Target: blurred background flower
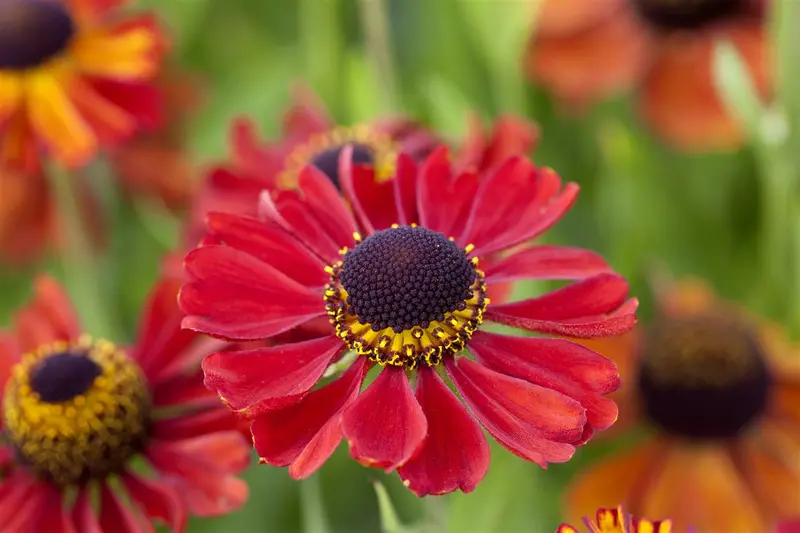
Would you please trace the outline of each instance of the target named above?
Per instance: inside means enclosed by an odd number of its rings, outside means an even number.
[[[88,331],[131,345],[147,294],[164,272],[182,277],[181,258],[203,238],[202,220],[210,207],[252,216],[263,184],[296,179],[300,162],[316,162],[331,180],[338,177],[336,158],[346,140],[355,141],[364,162],[375,162],[383,178],[396,166],[392,154],[405,147],[420,158],[442,140],[453,146],[450,163],[459,170],[489,172],[510,155],[533,152],[536,166],[556,168],[565,181],[579,183],[582,194],[569,213],[537,245],[568,244],[596,251],[629,280],[643,327],[610,348],[623,376],[639,376],[637,345],[667,321],[668,293],[652,295],[648,278],[662,264],[679,279],[702,279],[715,286],[714,313],[738,309],[755,330],[766,362],[791,361],[800,332],[800,254],[797,159],[800,149],[799,3],[794,0],[298,0],[294,2],[187,0],[183,2],[102,0],[0,0],[0,142],[3,160],[18,166],[0,170],[0,309],[3,325],[31,298],[34,277],[45,271],[63,282]],[[571,461],[541,470],[490,442],[491,468],[474,492],[419,499],[395,477],[356,464],[342,445],[315,475],[297,482],[284,470],[255,463],[242,474],[256,496],[226,517],[189,519],[186,531],[394,532],[412,529],[477,533],[554,531],[564,522],[579,526],[579,515],[625,503],[646,519],[697,520],[707,532],[762,533],[773,518],[797,519],[793,488],[798,470],[792,406],[799,401],[783,387],[792,366],[770,367],[768,403],[736,401],[730,411],[750,416],[733,438],[701,436],[702,454],[684,433],[691,417],[672,419],[678,402],[659,402],[660,427],[644,410],[645,402],[626,393],[642,388],[635,380],[623,380],[618,424],[578,450]],[[642,438],[668,451],[672,474],[646,478],[660,486],[639,491],[643,500],[592,501],[568,514],[564,506],[606,462],[645,450]],[[702,468],[685,474],[700,502],[711,479],[727,479],[705,510],[671,503],[687,469],[700,459]],[[505,285],[497,298],[521,300],[562,287],[557,281],[539,280]],[[697,336],[665,333],[661,361],[671,353],[698,354]],[[685,376],[716,373],[712,349]],[[297,342],[330,329],[324,320],[281,341]],[[632,462],[599,480],[613,494]],[[732,325],[724,339],[744,362],[759,360],[735,342]],[[382,199],[393,184],[363,182]],[[680,374],[681,365],[664,364],[659,380]],[[368,204],[369,216],[387,216],[379,202]]]

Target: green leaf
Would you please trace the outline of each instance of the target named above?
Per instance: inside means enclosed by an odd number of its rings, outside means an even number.
[[[719,41],[714,44],[713,61],[713,78],[718,92],[725,105],[729,110],[743,125],[748,135],[752,140],[757,141],[761,138],[761,127],[764,110],[749,71],[736,48],[730,41]]]
[[[382,533],[408,533],[408,530],[403,526],[386,489],[381,483],[377,482],[373,482],[378,501],[381,524],[381,529]]]

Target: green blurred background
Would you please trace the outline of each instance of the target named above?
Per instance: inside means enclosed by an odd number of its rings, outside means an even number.
[[[255,119],[267,136],[278,136],[281,115],[290,102],[290,83],[302,79],[312,86],[340,124],[352,124],[389,111],[402,111],[437,129],[457,144],[466,131],[468,114],[477,113],[488,121],[501,112],[519,113],[538,122],[544,135],[533,161],[554,167],[566,180],[578,182],[583,189],[575,209],[546,237],[550,241],[600,250],[615,268],[631,279],[635,294],[642,298],[642,320],[646,321],[651,305],[645,278],[655,268],[668,268],[673,274],[702,276],[726,297],[747,303],[756,311],[783,321],[792,314],[785,292],[796,286],[790,264],[778,266],[782,277],[768,277],[760,263],[765,203],[761,185],[765,172],[758,147],[724,155],[685,156],[664,149],[638,122],[625,98],[600,104],[583,117],[562,116],[545,93],[523,82],[520,56],[534,19],[532,1],[398,0],[388,2],[393,69],[389,77],[374,70],[364,24],[372,7],[356,0],[148,0],[170,26],[174,41],[173,62],[202,79],[206,102],[189,123],[189,145],[198,169],[226,156],[229,120],[242,113]],[[490,473],[475,492],[417,500],[396,478],[360,466],[349,458],[344,445],[313,479],[295,483],[284,470],[255,465],[245,474],[251,485],[251,499],[242,510],[224,518],[192,521],[189,532],[379,532],[378,503],[371,480],[384,483],[404,524],[427,520],[426,531],[481,532],[552,532],[560,521],[559,494],[572,475],[610,445],[600,443],[579,451],[572,462],[542,470],[494,445]],[[110,318],[128,339],[133,335],[142,300],[158,272],[160,258],[176,244],[180,223],[149,205],[125,202],[107,179],[103,199],[110,215],[111,247],[103,259],[99,281]],[[11,271],[5,266],[0,283],[3,322],[28,293],[31,268]],[[38,268],[59,274],[56,260],[47,260]],[[70,287],[79,307],[87,298]]]

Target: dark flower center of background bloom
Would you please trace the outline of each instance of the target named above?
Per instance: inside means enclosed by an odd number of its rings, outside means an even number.
[[[697,30],[740,13],[745,9],[742,0],[633,0],[635,8],[642,18],[657,29],[666,30]]]
[[[111,343],[84,338],[73,344],[60,342],[27,355],[13,368],[11,377],[5,386],[3,408],[3,431],[14,448],[18,461],[36,475],[62,487],[82,483],[94,478],[102,478],[121,471],[131,457],[140,450],[146,436],[150,413],[150,396],[145,379],[137,364]]]
[[[753,330],[737,317],[717,315],[699,317],[672,318],[659,320],[650,327],[644,337],[638,379],[638,385],[644,412],[651,422],[669,434],[696,439],[712,439],[736,436],[757,420],[766,407],[772,382],[761,347]]]
[[[69,13],[61,2],[53,0],[0,0],[0,69],[25,69],[38,66],[65,49],[75,33],[75,24]]]
[[[471,285],[476,281],[476,274],[463,249],[442,234],[422,227],[403,226],[377,231],[344,255],[341,277],[342,284],[347,293],[347,300],[361,324],[370,324],[373,331],[391,328],[397,333],[416,326],[427,328],[431,322],[444,320],[445,314],[465,306],[465,302],[472,297]]]
[[[310,159],[310,163],[326,174],[333,184],[340,189],[339,166],[339,159],[344,146],[342,145],[328,148],[317,153]],[[352,164],[372,164],[374,161],[374,154],[372,148],[364,144],[356,143],[352,145]]]
[[[91,387],[95,379],[102,374],[102,370],[99,365],[85,354],[79,354],[67,352],[52,355],[40,361],[31,372],[30,381],[31,389],[38,394],[42,402],[51,403],[64,402],[84,393]]]

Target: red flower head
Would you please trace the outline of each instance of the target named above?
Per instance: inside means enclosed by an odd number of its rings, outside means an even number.
[[[152,17],[120,18],[115,10],[123,0],[4,0],[0,5],[0,161],[24,166],[30,172],[38,166],[40,149],[44,149],[57,160],[70,167],[86,164],[102,146],[121,141],[142,127],[156,125],[160,114],[158,93],[149,83],[156,71],[164,48],[162,37]]]
[[[253,419],[252,436],[263,463],[288,467],[293,478],[305,478],[321,466],[345,436],[353,457],[366,465],[398,471],[408,487],[419,496],[472,490],[488,470],[489,450],[479,423],[512,452],[539,465],[567,461],[595,429],[608,428],[617,418],[616,404],[604,396],[618,388],[620,382],[613,362],[564,338],[524,337],[487,332],[487,321],[558,336],[591,337],[619,334],[633,327],[637,300],[627,300],[628,286],[598,255],[581,249],[526,244],[562,218],[577,196],[576,184],[563,185],[557,174],[515,156],[483,176],[473,170],[455,172],[444,147],[433,152],[419,168],[410,155],[400,154],[395,178],[376,182],[373,167],[354,165],[354,148],[344,148],[339,175],[344,199],[324,171],[309,165],[299,172],[295,189],[262,194],[258,218],[210,212],[207,239],[185,259],[187,279],[178,299],[185,313],[184,327],[228,339],[266,339],[327,315],[331,326],[317,339],[254,350],[212,354],[204,360],[205,381],[232,409]],[[509,304],[491,304],[486,292],[494,285],[519,279],[571,279],[575,282],[543,296]],[[453,382],[468,410],[441,379],[444,374]],[[376,379],[362,392],[365,374],[376,369]],[[345,368],[343,375],[331,382],[326,378]],[[484,270],[482,259],[494,259]]]
[[[353,163],[370,164],[375,168],[374,179],[384,182],[394,174],[397,154],[401,152],[409,153],[416,161],[422,161],[440,142],[431,132],[406,117],[386,118],[351,127],[339,127],[328,115],[321,103],[307,90],[298,87],[295,93],[295,103],[284,116],[284,137],[280,142],[259,144],[251,121],[243,119],[234,122],[231,135],[232,162],[212,169],[205,179],[194,205],[187,238],[190,246],[195,246],[205,233],[205,215],[212,210],[255,217],[260,191],[295,187],[300,169],[307,164],[313,164],[339,186],[339,157],[344,146],[353,144]],[[532,149],[538,139],[538,129],[526,121],[513,117],[504,117],[498,121],[493,130],[487,134],[478,120],[474,120],[470,134],[461,153],[457,157],[457,166],[485,168],[502,161],[512,155],[522,154]]]
[[[83,333],[65,293],[52,278],[37,278],[35,300],[18,312],[15,330],[0,336],[0,376],[5,384],[2,404],[4,440],[0,446],[0,469],[7,475],[0,483],[0,521],[3,531],[65,533],[96,531],[136,533],[144,530],[142,524],[161,519],[174,533],[183,531],[188,513],[203,516],[223,514],[239,507],[247,498],[247,485],[234,476],[249,464],[249,445],[238,429],[238,422],[201,383],[198,359],[221,344],[179,329],[180,315],[174,301],[178,285],[167,278],[156,286],[147,305],[137,341],[130,350],[122,350],[106,340],[93,340]],[[144,473],[138,463],[141,456],[149,465],[151,474]],[[100,509],[93,508],[95,496]]]
[[[673,530],[671,520],[654,521],[647,519],[634,518],[630,515],[623,512],[622,506],[615,509],[597,509],[596,518],[593,522],[589,517],[582,518],[588,533],[678,533]],[[567,524],[562,524],[555,533],[580,533],[579,530]]]

